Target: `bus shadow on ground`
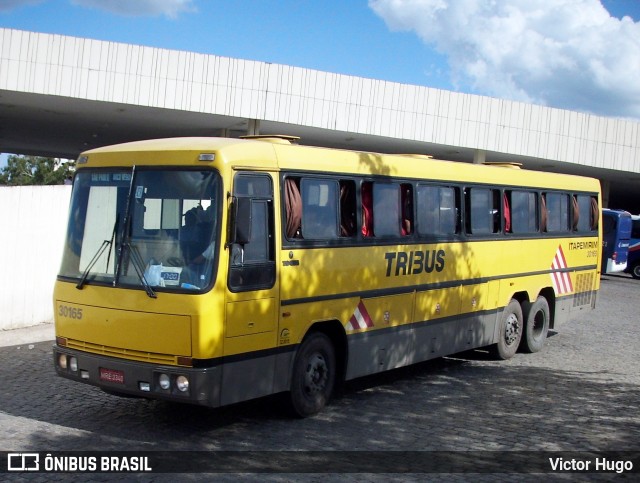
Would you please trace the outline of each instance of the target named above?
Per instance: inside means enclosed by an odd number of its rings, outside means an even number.
[[[359,379],[347,383],[323,412],[312,418],[296,419],[289,416],[281,394],[217,409],[111,396],[93,387],[73,383],[54,376],[48,349],[43,347],[33,360],[12,365],[15,378],[5,379],[0,406],[7,424],[24,424],[10,417],[36,420],[28,447],[33,450],[52,451],[70,450],[121,451],[176,450],[206,451],[217,450],[326,450],[378,448],[400,450],[461,450],[494,449],[523,450],[638,449],[640,438],[640,415],[637,411],[640,389],[636,384],[616,380],[611,374],[567,371],[537,367],[515,366],[491,360],[483,350],[470,351]],[[30,379],[34,371],[47,374],[36,382]],[[5,433],[12,430],[3,424]]]

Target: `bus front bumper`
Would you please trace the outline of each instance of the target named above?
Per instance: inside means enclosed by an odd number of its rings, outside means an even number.
[[[609,258],[607,260],[606,273],[618,273],[623,272],[626,270],[627,266],[627,261],[621,262],[619,263]]]
[[[158,365],[150,363],[132,361],[83,352],[54,345],[53,352],[54,366],[58,375],[65,378],[99,387],[106,392],[118,395],[157,399],[188,403],[212,407],[220,407],[221,367],[197,368]]]

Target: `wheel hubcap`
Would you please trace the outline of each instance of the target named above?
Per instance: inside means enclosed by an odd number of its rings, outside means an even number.
[[[310,394],[322,392],[326,386],[328,378],[328,368],[324,357],[320,354],[314,354],[310,359],[305,372],[305,391]]]
[[[515,314],[510,314],[506,321],[505,334],[505,341],[507,345],[511,345],[517,341],[520,331],[520,325],[518,319]]]

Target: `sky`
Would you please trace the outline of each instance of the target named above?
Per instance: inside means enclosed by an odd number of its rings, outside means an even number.
[[[0,0],[0,27],[97,39],[274,63],[526,102],[612,117],[640,120],[640,0],[253,0]]]

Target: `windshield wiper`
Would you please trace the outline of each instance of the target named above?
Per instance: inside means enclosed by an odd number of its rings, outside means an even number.
[[[131,226],[132,222],[131,209],[131,205],[133,197],[133,192],[134,182],[136,178],[136,166],[134,165],[131,171],[131,175],[123,221],[123,228],[121,236],[121,242],[118,248],[118,256],[116,260],[116,265],[113,283],[114,287],[118,286],[122,270],[129,271],[122,265],[128,265],[130,260],[133,265],[136,273],[147,294],[151,298],[157,298],[157,295],[148,282],[144,274],[145,266],[144,262],[137,248],[131,244]],[[126,253],[129,252],[129,258],[125,260]]]
[[[127,243],[123,243],[123,247],[129,249],[130,259],[139,278],[147,294],[151,298],[157,298],[157,295],[148,282],[144,274],[144,262],[137,248],[129,242],[125,242]]]
[[[87,266],[81,277],[81,278],[76,286],[77,289],[82,289],[91,270],[106,248],[106,247],[110,247],[112,242],[109,240],[104,240],[96,253]]]
[[[112,246],[115,238],[118,226],[118,219],[117,217],[114,223],[114,227],[112,232],[112,236],[110,240],[104,240],[99,248],[96,253],[91,260],[84,271],[76,287],[78,289],[82,289],[86,281],[91,270],[95,264],[102,255],[107,247],[110,247]],[[107,258],[107,271],[108,269],[111,253],[111,247],[110,249]]]

